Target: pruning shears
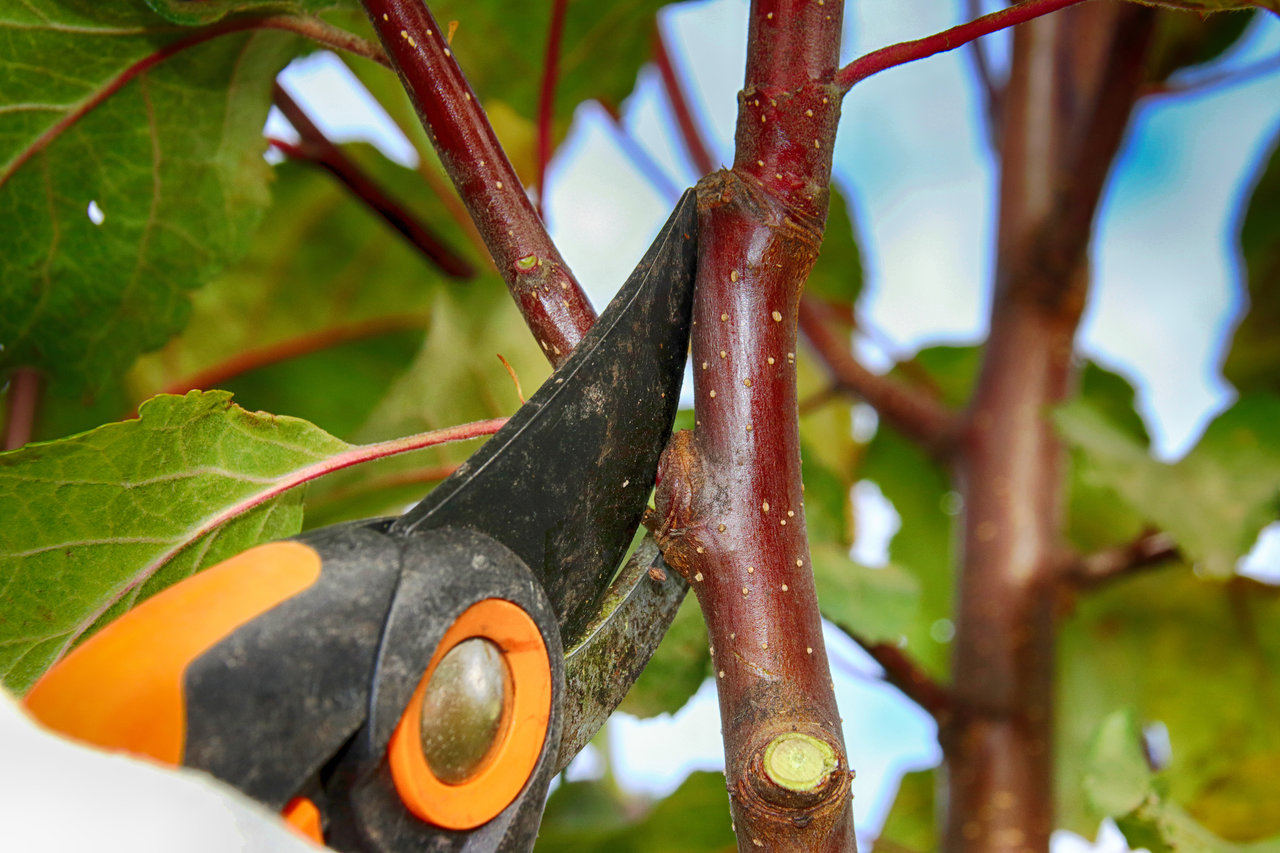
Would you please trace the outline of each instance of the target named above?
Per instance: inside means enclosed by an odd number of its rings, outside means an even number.
[[[692,192],[687,192],[636,269],[575,352],[488,442],[415,507],[401,517],[338,525],[254,548],[153,596],[87,640],[39,680],[24,701],[44,723],[81,740],[207,771],[274,809],[314,839],[348,851],[512,851],[532,849],[550,780],[582,748],[625,694],[660,641],[688,587],[675,573],[664,572],[655,547],[642,547],[617,571],[635,535],[675,416],[688,345],[696,251],[696,211]]]

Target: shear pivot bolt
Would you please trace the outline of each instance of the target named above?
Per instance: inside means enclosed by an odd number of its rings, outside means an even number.
[[[424,694],[421,718],[422,752],[429,768],[444,784],[461,784],[476,775],[486,764],[505,727],[512,696],[511,679],[505,659],[497,645],[483,638],[470,638],[456,645],[439,661]]]

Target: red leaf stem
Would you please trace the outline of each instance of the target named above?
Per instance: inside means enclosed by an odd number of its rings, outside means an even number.
[[[836,83],[845,92],[858,82],[886,69],[955,49],[978,38],[1031,20],[1078,3],[1084,0],[1024,0],[1024,1],[936,34],[921,39],[899,43],[874,51],[855,60],[841,69],[836,76]]]

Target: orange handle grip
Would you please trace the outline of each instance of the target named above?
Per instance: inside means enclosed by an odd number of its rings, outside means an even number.
[[[234,631],[284,601],[311,587],[321,576],[322,559],[314,549],[297,542],[276,542],[254,548],[200,573],[152,597],[94,635],[46,673],[23,700],[33,715],[47,726],[82,741],[105,748],[120,750],[175,765],[183,762],[187,715],[184,697],[184,676],[190,664]]]

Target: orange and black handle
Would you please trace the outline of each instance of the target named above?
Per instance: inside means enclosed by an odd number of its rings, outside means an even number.
[[[86,742],[207,771],[278,810],[307,835],[341,850],[498,850],[536,832],[558,742],[564,666],[554,611],[526,565],[508,549],[475,530],[443,529],[408,538],[390,535],[376,525],[333,527],[302,538],[260,546],[159,593],[80,646],[36,684],[26,698],[27,707],[47,725]],[[464,694],[487,675],[492,687],[478,699]],[[457,663],[463,649],[481,649]]]

